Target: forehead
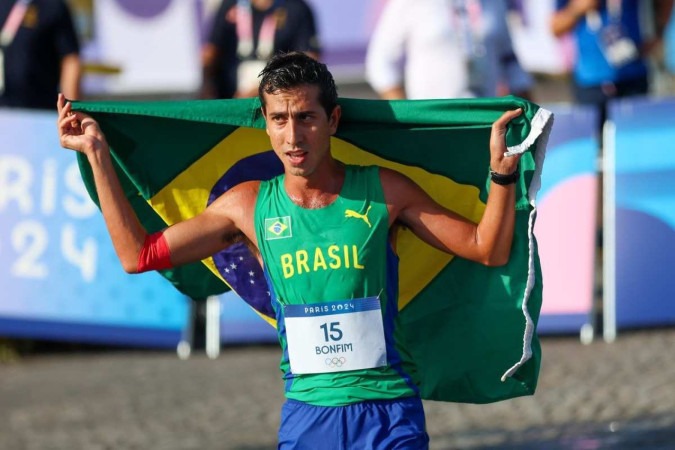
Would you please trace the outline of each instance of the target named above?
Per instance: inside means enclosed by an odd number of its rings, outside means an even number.
[[[315,85],[302,85],[286,90],[278,90],[272,93],[263,93],[265,101],[265,107],[268,113],[273,112],[290,109],[298,110],[299,109],[308,111],[322,109],[319,99],[319,87]]]

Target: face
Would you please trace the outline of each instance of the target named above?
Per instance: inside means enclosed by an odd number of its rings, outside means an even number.
[[[336,132],[340,114],[339,106],[328,116],[319,102],[319,87],[312,85],[303,85],[290,90],[270,94],[264,93],[265,105],[263,112],[266,122],[266,127],[273,149],[284,165],[286,174],[305,177],[309,177],[331,162],[330,149],[330,137]]]

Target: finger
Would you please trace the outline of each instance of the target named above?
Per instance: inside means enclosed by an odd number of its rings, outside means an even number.
[[[60,130],[64,132],[80,132],[81,125],[79,114],[75,113],[69,112],[60,117],[58,125]]]
[[[66,104],[62,106],[60,111],[59,112],[58,121],[60,127],[64,119],[68,118],[71,114],[70,108],[68,104]]]
[[[62,144],[63,146],[63,140],[68,136],[69,136],[73,135],[73,131],[70,124],[70,120],[66,118],[66,119],[61,120],[58,124],[58,133]]]
[[[74,113],[69,113],[60,118],[58,126],[61,130],[66,131],[80,131],[80,123],[79,116]]]
[[[58,120],[59,122],[66,112],[66,108],[65,99],[63,96],[63,94],[59,94],[57,102]]]
[[[71,126],[72,119],[68,116],[64,117],[60,117],[59,119],[58,126],[60,130],[66,130],[70,128]]]
[[[522,114],[523,110],[523,108],[517,108],[513,110],[512,110],[505,112],[512,118],[514,118]]]
[[[506,111],[493,123],[493,128],[498,130],[501,129],[505,129],[507,124],[512,120],[522,114],[522,108],[518,108],[518,109]]]
[[[79,129],[81,125],[79,120],[75,113],[70,112],[69,116],[71,120],[71,126],[75,129]]]
[[[59,123],[64,117],[68,116],[71,111],[71,108],[69,103],[61,102],[61,106],[59,112]]]
[[[64,97],[62,93],[58,93],[57,98],[57,102],[56,107],[57,105],[57,111],[60,113],[64,105]]]
[[[521,115],[523,111],[522,108],[518,108],[514,110],[510,110],[503,113],[499,120],[503,121],[503,122],[507,123],[513,119]]]
[[[80,114],[72,111],[72,102],[67,102],[64,107],[64,116],[71,120],[71,127],[74,129],[80,129],[81,119]]]

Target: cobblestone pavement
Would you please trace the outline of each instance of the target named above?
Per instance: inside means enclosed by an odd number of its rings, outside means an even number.
[[[178,360],[172,352],[111,352],[76,354],[57,354],[30,356],[15,363],[0,365],[0,449],[14,450],[87,449],[227,449],[250,450],[274,448],[283,388],[277,367],[280,352],[275,346],[226,348],[215,361],[199,355],[187,361]],[[535,395],[487,405],[448,404],[427,401],[428,428],[433,449],[675,449],[675,329],[623,332],[615,343],[595,342],[589,345],[581,345],[576,337],[542,337],[543,361],[538,389]]]

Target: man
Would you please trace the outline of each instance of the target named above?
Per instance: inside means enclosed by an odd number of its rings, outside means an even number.
[[[223,0],[215,14],[210,34],[201,54],[203,75],[202,98],[255,97],[258,90],[257,76],[273,54],[281,52],[302,51],[316,58],[320,57],[321,49],[313,11],[304,0]]]
[[[648,3],[635,0],[557,0],[556,10],[551,19],[550,28],[554,35],[559,37],[571,32],[573,34],[577,56],[573,76],[574,96],[578,103],[593,105],[598,109],[597,131],[600,136],[607,112],[606,108],[607,102],[613,98],[646,95],[649,90],[649,70],[648,57],[650,52],[662,38],[664,29],[673,6],[673,0],[653,0],[654,14],[657,24],[654,42],[643,40],[644,31],[641,27],[641,9]]]
[[[0,106],[39,109],[53,109],[53,98],[60,90],[70,99],[79,99],[80,91],[81,65],[79,55],[79,43],[68,6],[61,0],[0,0],[0,81]]]
[[[259,95],[271,145],[284,166],[284,174],[270,181],[246,181],[226,191],[200,215],[148,236],[126,199],[114,172],[106,139],[94,119],[73,110],[61,95],[58,100],[60,145],[85,153],[92,167],[101,207],[118,256],[127,272],[134,273],[198,261],[227,247],[230,243],[243,237],[255,250],[268,280],[283,355],[281,367],[286,383],[287,402],[283,405],[279,439],[279,448],[326,448],[412,449],[429,447],[424,415],[418,391],[403,367],[408,362],[404,343],[396,341],[396,256],[389,240],[399,226],[406,226],[435,248],[488,265],[505,264],[509,257],[514,227],[516,169],[519,157],[504,157],[506,124],[522,111],[507,111],[493,124],[490,142],[492,181],[483,219],[476,225],[441,207],[413,182],[396,171],[377,167],[348,166],[333,158],[329,142],[342,117],[334,81],[326,66],[301,52],[275,56],[262,72]],[[318,357],[313,349],[325,346],[350,346],[349,359]],[[322,320],[328,312],[341,318],[330,322]]]
[[[511,94],[530,99],[533,81],[531,76],[523,70],[514,51],[507,23],[508,6],[505,0],[391,0],[385,5],[369,44],[366,59],[366,79],[382,99],[419,99],[442,98],[488,97]]]

